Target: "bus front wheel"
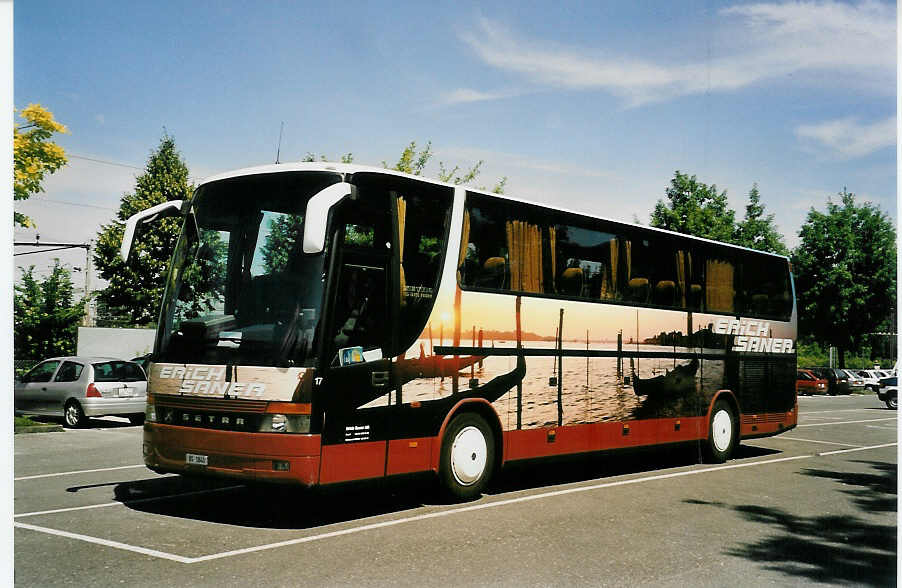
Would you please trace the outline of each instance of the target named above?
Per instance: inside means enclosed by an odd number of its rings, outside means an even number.
[[[477,414],[467,412],[454,417],[448,426],[443,438],[439,474],[442,489],[454,500],[471,500],[479,497],[491,478],[495,462],[495,454],[494,437],[491,429],[484,419]]]
[[[736,415],[728,401],[724,400],[718,400],[712,409],[705,454],[708,462],[713,463],[725,463],[737,444],[736,423]]]

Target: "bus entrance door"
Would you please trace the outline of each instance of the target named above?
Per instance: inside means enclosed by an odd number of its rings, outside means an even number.
[[[386,446],[389,429],[388,414],[392,375],[390,356],[391,328],[390,294],[387,277],[391,266],[390,248],[384,246],[381,227],[358,224],[346,216],[344,220],[340,248],[337,252],[331,315],[327,327],[326,353],[323,359],[330,358],[321,389],[324,410],[321,483],[380,477],[385,473]]]

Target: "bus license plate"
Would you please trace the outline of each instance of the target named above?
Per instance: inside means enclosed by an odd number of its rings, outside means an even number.
[[[204,455],[195,454],[187,453],[186,456],[186,463],[189,465],[193,465],[208,466],[208,456]]]

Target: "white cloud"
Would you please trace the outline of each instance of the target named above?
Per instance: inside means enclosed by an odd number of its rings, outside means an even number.
[[[479,21],[477,34],[464,33],[461,38],[486,64],[524,77],[537,86],[570,89],[601,89],[622,97],[630,106],[710,91],[730,91],[764,81],[810,70],[851,72],[865,78],[871,88],[885,87],[895,89],[895,6],[868,1],[853,5],[830,2],[766,3],[731,7],[721,10],[717,30],[720,56],[699,62],[675,63],[656,62],[647,58],[617,54],[610,50],[573,47],[520,37],[502,25],[484,18]]]
[[[868,124],[861,124],[856,118],[848,117],[810,125],[801,125],[795,129],[795,133],[799,138],[810,141],[840,157],[846,159],[866,156],[880,149],[892,147],[896,144],[896,121],[894,117]]]
[[[453,91],[446,97],[441,100],[441,105],[451,105],[495,100],[512,97],[519,94],[516,92],[485,92],[468,88],[460,88]]]

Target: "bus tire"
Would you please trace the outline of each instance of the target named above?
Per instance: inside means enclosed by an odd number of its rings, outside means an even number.
[[[715,402],[711,412],[711,418],[709,422],[707,442],[705,446],[705,453],[706,461],[710,463],[723,463],[727,460],[737,444],[736,414],[728,401],[722,399]]]
[[[463,501],[472,500],[479,497],[489,482],[495,466],[495,445],[492,430],[484,419],[476,413],[466,412],[454,417],[449,424],[443,437],[440,460],[439,477],[442,489],[451,499]]]

